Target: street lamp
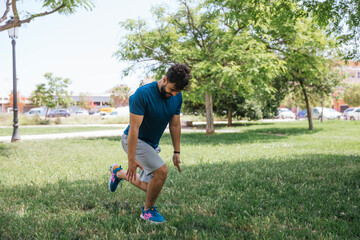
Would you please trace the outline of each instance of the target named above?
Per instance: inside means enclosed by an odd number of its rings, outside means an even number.
[[[11,142],[14,142],[20,140],[20,135],[18,129],[18,111],[17,92],[17,88],[16,69],[15,46],[16,42],[15,39],[17,39],[18,35],[18,29],[20,28],[15,26],[9,29],[8,30],[9,37],[12,39],[12,45],[13,65],[13,112],[14,116],[13,121],[14,122],[13,127],[13,133],[12,137]],[[14,18],[12,16],[11,19],[7,22],[13,22]]]

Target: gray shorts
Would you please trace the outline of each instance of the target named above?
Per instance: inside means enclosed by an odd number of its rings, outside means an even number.
[[[160,147],[159,147],[155,149],[147,143],[139,139],[138,138],[137,143],[135,158],[143,167],[144,171],[139,168],[140,179],[142,182],[146,182],[148,183],[153,176],[153,172],[158,169],[165,164],[164,162],[159,155],[160,151],[161,151]],[[128,153],[127,148],[127,140],[128,136],[125,134],[123,134],[121,140],[122,146],[126,153]]]

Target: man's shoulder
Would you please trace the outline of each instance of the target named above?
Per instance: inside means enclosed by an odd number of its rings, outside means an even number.
[[[153,92],[154,92],[154,82],[150,83],[149,83],[139,87],[136,91],[135,94],[149,94]]]
[[[141,86],[141,87],[138,88],[138,90],[142,91],[146,91],[153,90],[155,85],[156,85],[156,82],[152,82],[147,84]]]

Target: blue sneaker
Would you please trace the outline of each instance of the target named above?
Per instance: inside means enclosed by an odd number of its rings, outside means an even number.
[[[120,165],[114,164],[110,166],[110,171],[112,176],[110,177],[108,185],[109,185],[109,190],[112,192],[114,192],[116,189],[118,185],[123,179],[118,178],[116,175],[117,172],[123,169],[122,168]]]
[[[159,224],[165,222],[165,221],[164,217],[160,214],[159,213],[155,206],[145,211],[144,210],[144,206],[142,209],[142,214],[140,216],[141,219],[143,219],[152,223]]]

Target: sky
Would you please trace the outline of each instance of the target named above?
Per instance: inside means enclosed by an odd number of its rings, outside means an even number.
[[[165,3],[172,6],[176,0],[94,0],[95,8],[90,12],[82,9],[71,15],[61,15],[56,13],[35,19],[28,24],[22,25],[19,30],[19,36],[16,42],[16,66],[18,81],[18,90],[21,95],[29,96],[39,83],[45,83],[44,73],[51,72],[57,77],[70,78],[72,82],[69,88],[74,94],[84,93],[101,94],[119,84],[126,84],[134,91],[138,86],[141,79],[141,72],[122,79],[121,71],[128,65],[124,62],[120,62],[113,56],[122,35],[119,23],[129,18],[134,19],[142,18],[152,22],[150,7]],[[0,96],[9,96],[12,90],[12,49],[11,40],[8,35],[8,31],[1,31],[0,36]],[[17,3],[25,10],[35,9],[36,4],[40,1],[28,0]]]

